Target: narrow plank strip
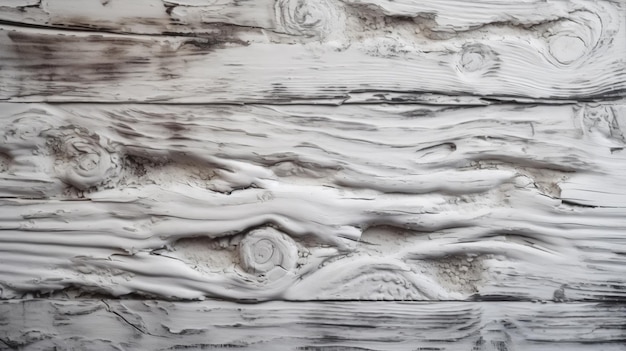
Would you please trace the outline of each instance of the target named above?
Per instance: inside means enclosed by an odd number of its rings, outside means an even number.
[[[144,301],[120,300],[20,300],[0,302],[0,349],[48,350],[54,348],[90,350],[146,350],[215,349],[270,350],[484,350],[555,350],[559,349],[576,350],[623,350],[626,337],[624,333],[626,306],[589,303],[565,304],[513,303],[509,302],[471,303],[440,302],[427,304],[370,302],[366,303],[341,302],[293,303],[276,302],[244,305],[218,301],[177,303],[149,300]]]
[[[275,3],[261,2],[248,6],[237,6],[238,2],[211,2],[206,11],[199,7],[167,2],[187,15],[205,17],[181,28],[194,28],[193,23],[207,21],[204,32],[195,37],[172,35],[129,35],[4,25],[0,26],[0,80],[0,99],[15,101],[152,101],[218,103],[266,102],[281,103],[313,100],[336,103],[360,101],[363,93],[372,93],[375,102],[385,98],[377,93],[396,92],[400,102],[405,94],[427,94],[474,96],[507,99],[597,99],[623,96],[626,89],[626,66],[623,61],[626,51],[626,9],[622,3],[595,1],[524,2],[519,5],[479,2],[470,6],[453,1],[440,1],[429,4],[383,1],[323,1],[314,3],[283,0]],[[54,16],[67,11],[67,24],[78,21],[125,31],[125,22],[150,27],[153,12],[169,17],[162,4],[111,1],[93,6],[69,6],[67,0],[40,5]],[[146,14],[145,21],[124,17],[128,13]],[[13,16],[5,7],[4,16]]]
[[[172,299],[195,299],[211,296],[233,299],[339,299],[444,300],[501,298],[532,300],[624,300],[626,289],[625,245],[626,209],[618,199],[624,188],[624,147],[622,105],[498,106],[455,108],[428,106],[217,106],[70,104],[51,105],[6,103],[1,106],[3,167],[0,175],[2,195],[0,217],[0,279],[3,297],[52,294],[77,286],[85,293],[141,294]],[[596,183],[613,184],[615,193],[596,192]],[[276,255],[264,261],[266,250]]]
[[[102,1],[98,0],[58,0],[50,1],[44,0],[30,1],[17,0],[0,4],[0,21],[61,28],[78,28],[87,30],[142,34],[205,34],[215,28],[215,24],[221,24],[254,27],[277,31],[274,9],[274,0],[235,1],[231,0],[205,1],[189,1],[135,0],[131,2],[115,0]]]

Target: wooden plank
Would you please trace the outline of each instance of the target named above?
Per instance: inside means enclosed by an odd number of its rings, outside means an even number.
[[[3,298],[51,295],[76,287],[84,292],[114,295],[137,294],[175,299],[198,299],[207,296],[246,300],[286,299],[291,300],[328,299],[455,300],[500,298],[530,300],[623,300],[626,295],[625,181],[623,105],[617,104],[583,104],[552,106],[499,105],[470,108],[405,105],[288,106],[61,104],[7,104],[0,105],[4,161],[1,176],[0,247],[0,280]],[[597,184],[612,184],[611,192],[598,190]]]
[[[454,0],[427,2],[372,0],[303,2],[296,0],[250,2],[228,1],[94,1],[88,7],[65,0],[34,3],[13,1],[0,8],[0,15],[5,24],[0,27],[0,99],[15,101],[133,101],[142,102],[155,101],[215,103],[319,101],[337,103],[363,100],[362,93],[370,94],[365,100],[382,101],[388,92],[400,93],[394,101],[405,101],[406,95],[473,96],[501,99],[598,99],[624,96],[626,85],[626,8],[622,2],[588,1],[522,2],[518,3],[478,1],[470,5]],[[137,34],[128,35],[74,30],[49,29],[45,26],[83,27],[89,24],[103,30]],[[444,99],[453,104],[457,97]],[[175,26],[180,32],[169,33]]]
[[[359,303],[350,302],[272,303],[245,305],[219,301],[177,303],[149,300],[25,300],[0,302],[0,350],[24,349],[32,350],[67,349],[94,350],[170,350],[193,349],[290,350],[548,350],[623,350],[626,343],[625,323],[626,306],[619,304],[577,303],[573,304],[546,304],[523,302],[458,303],[442,302],[424,304],[379,302]]]
[[[313,4],[297,0],[242,0],[136,0],[132,2],[117,0],[11,0],[0,3],[0,20],[7,23],[56,28],[68,28],[138,34],[205,34],[215,28],[216,24],[261,28],[268,31],[296,36],[315,33],[316,26],[323,27],[315,20],[332,21],[331,15],[341,18],[357,15],[382,19],[411,19],[422,26],[418,29],[433,37],[444,36],[449,33],[472,31],[478,27],[495,24],[508,24],[527,27],[565,19],[578,12],[610,6],[621,6],[619,1],[606,1],[562,0],[546,2],[541,0],[509,1],[476,0],[469,5],[461,0],[441,0],[426,2],[407,0],[365,0],[325,1]],[[294,31],[296,23],[301,27]],[[303,32],[304,27],[310,30]]]

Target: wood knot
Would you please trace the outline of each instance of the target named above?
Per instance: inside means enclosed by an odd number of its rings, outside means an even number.
[[[268,227],[251,231],[243,238],[239,244],[240,261],[243,268],[250,273],[264,276],[272,280],[274,280],[283,276],[295,267],[298,257],[298,251],[295,241],[284,233],[272,228]]]

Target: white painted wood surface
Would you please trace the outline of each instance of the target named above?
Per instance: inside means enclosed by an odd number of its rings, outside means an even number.
[[[586,99],[623,96],[626,85],[626,32],[624,3],[604,1],[480,1],[470,7],[461,1],[443,0],[430,2],[373,0],[335,1],[330,0],[237,1],[89,1],[91,6],[82,2],[54,0],[17,8],[13,1],[0,9],[6,24],[0,25],[0,78],[3,82],[0,92],[0,98],[12,101],[92,101],[229,102],[284,102],[318,100],[333,102],[360,101],[362,93],[396,93],[478,96],[500,99]],[[88,27],[125,33],[116,34],[83,30],[50,30],[49,25],[64,27]],[[37,27],[15,26],[23,22]]]
[[[0,2],[0,299],[0,349],[144,349],[393,350],[626,350],[626,308],[626,6],[623,1],[559,0],[553,1],[273,0],[9,0]]]

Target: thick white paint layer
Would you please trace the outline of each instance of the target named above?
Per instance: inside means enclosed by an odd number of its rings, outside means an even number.
[[[136,293],[175,299],[196,299],[212,296],[233,299],[466,299],[474,296],[506,295],[524,299],[553,299],[556,290],[565,289],[567,298],[622,298],[625,268],[620,263],[625,228],[624,133],[620,105],[498,106],[455,108],[420,106],[246,106],[87,105],[3,104],[2,109],[2,210],[0,220],[2,297],[17,297],[27,293],[51,293],[76,286],[79,290],[117,295]],[[613,187],[611,193],[598,188],[609,182]]]

